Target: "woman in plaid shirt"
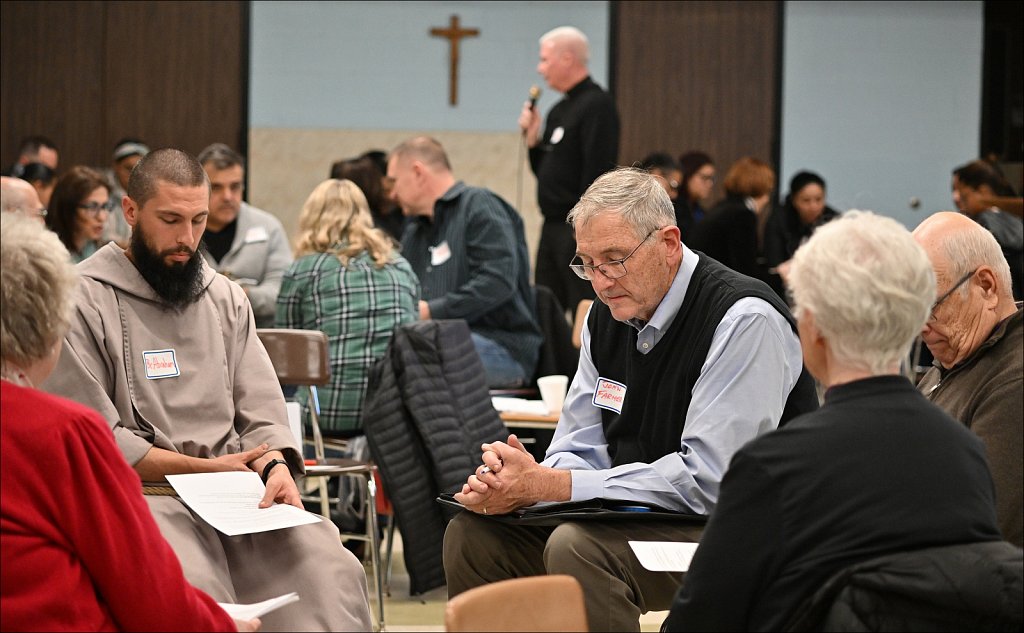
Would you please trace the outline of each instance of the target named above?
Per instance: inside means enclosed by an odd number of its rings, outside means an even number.
[[[348,180],[329,179],[317,186],[306,200],[300,217],[295,260],[284,276],[276,307],[276,325],[283,328],[320,330],[328,334],[331,383],[319,390],[321,428],[325,436],[350,437],[362,434],[361,413],[370,367],[384,353],[396,326],[417,320],[420,285],[408,262],[397,253],[394,242],[381,230],[374,228],[366,197],[354,183]],[[304,394],[300,392],[298,398],[305,408]]]

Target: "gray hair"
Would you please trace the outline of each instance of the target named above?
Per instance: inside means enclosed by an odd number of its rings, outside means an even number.
[[[575,27],[569,26],[560,26],[549,31],[540,37],[539,41],[542,45],[547,42],[552,42],[553,44],[565,46],[581,64],[587,65],[589,58],[589,41],[586,35],[582,31]]]
[[[213,143],[202,150],[197,157],[198,163],[204,167],[209,163],[217,170],[223,170],[237,165],[245,169],[245,162],[243,157],[224,143]]]
[[[676,218],[672,202],[664,188],[655,177],[645,170],[631,167],[621,167],[605,173],[593,182],[567,216],[567,221],[574,229],[585,225],[596,217],[608,213],[617,213],[633,230],[636,237],[640,238],[657,229],[676,224]]]
[[[446,153],[439,141],[431,137],[425,136],[418,136],[405,141],[393,149],[390,156],[399,160],[405,160],[408,156],[435,169],[442,169],[446,171],[451,171],[451,165]]]
[[[849,211],[836,220],[817,229],[808,242],[796,251],[788,279],[798,316],[803,309],[812,312],[815,323],[839,362],[848,367],[869,371],[873,375],[890,373],[908,353],[911,344],[928,318],[936,292],[935,274],[926,253],[903,225],[892,219],[866,211]]]
[[[5,366],[10,362],[23,367],[45,357],[68,330],[73,308],[73,291],[77,277],[68,252],[57,235],[30,218],[16,214],[1,214],[0,219],[0,358]]]
[[[996,277],[1001,292],[1008,297],[1012,296],[1012,283],[1009,265],[999,244],[991,232],[980,225],[972,223],[969,229],[952,232],[943,239],[940,247],[949,265],[948,272],[951,278],[945,281],[951,284],[984,264],[991,267]],[[958,290],[960,297],[966,297],[970,287],[966,283]]]

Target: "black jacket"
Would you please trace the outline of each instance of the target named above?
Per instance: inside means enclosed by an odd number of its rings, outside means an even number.
[[[392,503],[403,541],[405,562],[410,576],[410,594],[420,594],[445,584],[442,551],[444,533],[450,517],[434,499],[442,492],[457,492],[480,463],[480,444],[507,438],[507,431],[490,402],[483,366],[473,346],[468,327],[463,320],[430,320],[397,327],[385,355],[372,368],[362,420],[372,457],[379,469],[385,490]]]
[[[989,541],[897,553],[853,565],[836,574],[800,608],[785,630],[793,631],[1020,631],[1022,624],[1022,600],[1024,565],[1021,549],[1003,541]]]

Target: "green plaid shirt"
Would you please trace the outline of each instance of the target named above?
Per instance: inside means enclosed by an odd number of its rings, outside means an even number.
[[[328,335],[331,383],[318,390],[321,408],[320,427],[327,433],[353,435],[361,429],[361,410],[367,387],[369,370],[373,363],[383,356],[395,327],[418,319],[419,282],[407,261],[397,254],[393,262],[378,269],[366,253],[353,258],[344,267],[334,254],[323,253],[305,256],[295,261],[284,275],[276,306],[276,327],[320,330]],[[308,396],[307,390],[299,390],[297,397],[305,412]]]

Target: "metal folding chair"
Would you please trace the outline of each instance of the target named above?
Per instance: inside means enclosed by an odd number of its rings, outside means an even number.
[[[366,533],[341,532],[342,540],[365,541],[369,547],[374,587],[378,603],[378,630],[384,629],[383,585],[384,581],[380,558],[380,541],[376,497],[375,466],[372,462],[343,458],[327,458],[319,422],[320,407],[316,388],[328,383],[330,379],[327,335],[318,330],[258,329],[257,334],[268,354],[281,384],[305,387],[309,390],[309,406],[312,440],[316,464],[306,466],[306,477],[317,477],[321,514],[329,520],[331,500],[326,482],[332,477],[351,477],[359,480],[366,492]]]

